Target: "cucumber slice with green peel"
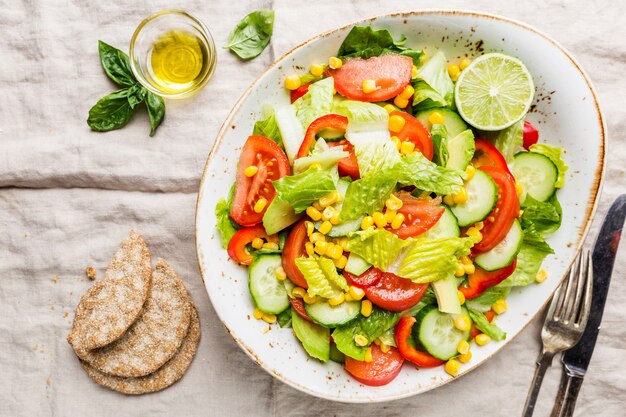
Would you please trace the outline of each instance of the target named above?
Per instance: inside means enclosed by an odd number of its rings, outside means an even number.
[[[453,237],[460,237],[460,230],[456,216],[452,212],[449,208],[444,206],[445,210],[441,217],[435,225],[430,229],[426,232],[420,236],[427,239],[433,239]]]
[[[514,160],[511,167],[515,179],[522,185],[524,192],[539,201],[546,201],[555,193],[556,189],[555,184],[558,178],[558,170],[555,164],[546,156],[542,154],[531,152],[520,152],[514,156]],[[520,201],[525,200],[525,193],[520,197]]]
[[[416,317],[416,323],[413,328],[418,330],[414,334],[418,339],[414,341],[426,350],[430,354],[442,360],[447,360],[458,355],[457,347],[461,340],[468,340],[470,335],[470,330],[464,331],[458,330],[454,325],[454,319],[456,315],[440,312],[437,307],[433,305],[429,305],[420,310]],[[462,307],[462,314],[468,314],[466,309]]]
[[[270,314],[279,314],[290,306],[286,288],[283,282],[278,279],[275,274],[276,269],[282,265],[281,255],[262,255],[255,258],[249,269],[249,289],[256,306],[265,313]]]
[[[473,178],[464,184],[468,198],[466,202],[452,206],[451,209],[458,221],[458,225],[462,227],[466,227],[483,220],[488,217],[496,205],[498,198],[498,187],[490,176],[486,173],[480,170],[476,170]]]
[[[468,129],[468,125],[463,120],[457,113],[447,108],[432,108],[419,112],[416,117],[429,132],[433,124],[429,120],[430,116],[435,110],[443,116],[444,120],[443,124],[446,128],[448,134],[448,138],[452,138],[458,135],[462,132]]]
[[[354,275],[358,276],[362,274],[369,269],[371,265],[361,257],[353,253],[349,253],[348,260],[344,268],[344,270]]]
[[[325,363],[329,360],[330,350],[330,330],[317,324],[309,322],[309,321],[303,318],[294,310],[292,310],[292,327],[296,336],[302,344],[306,352],[312,357],[320,360]]]
[[[332,361],[341,364],[345,363],[345,357],[346,355],[340,351],[338,349],[334,343],[330,343],[329,359]]]
[[[359,316],[361,307],[361,301],[351,301],[342,303],[337,306],[332,306],[325,300],[319,300],[311,304],[304,304],[304,307],[308,315],[317,323],[324,327],[333,328],[344,325],[355,319]]]
[[[523,232],[519,221],[516,219],[504,239],[496,246],[490,250],[479,255],[474,259],[474,263],[486,271],[492,271],[503,268],[510,265],[520,250],[523,240]]]

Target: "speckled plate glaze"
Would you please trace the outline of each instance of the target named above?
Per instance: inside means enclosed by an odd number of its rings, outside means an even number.
[[[394,35],[405,34],[411,47],[426,48],[431,54],[438,49],[443,50],[451,61],[467,54],[473,57],[492,50],[519,57],[528,66],[538,89],[529,119],[539,128],[541,141],[566,148],[565,158],[569,166],[566,185],[559,193],[564,215],[563,226],[548,240],[556,253],[546,259],[544,265],[549,272],[549,279],[542,284],[514,290],[509,299],[509,311],[498,319],[498,324],[509,334],[506,341],[473,348],[473,360],[463,367],[457,378],[473,370],[514,339],[549,300],[585,236],[597,203],[602,178],[605,147],[605,127],[595,93],[588,77],[570,54],[554,40],[528,25],[503,17],[467,11],[430,10],[386,15],[354,23],[389,29]],[[226,120],[208,157],[199,192],[196,217],[196,235],[199,264],[208,294],[227,331],[248,355],[265,370],[284,382],[304,392],[327,399],[345,402],[377,402],[403,398],[433,389],[452,380],[442,368],[417,370],[408,363],[394,382],[382,387],[366,387],[353,379],[336,363],[323,364],[308,357],[290,329],[281,329],[275,325],[265,334],[266,324],[251,317],[253,306],[248,290],[246,269],[229,260],[227,253],[221,248],[215,225],[214,208],[219,198],[226,196],[234,180],[240,149],[253,128],[254,121],[260,118],[263,103],[288,103],[288,95],[283,86],[284,76],[304,72],[312,62],[322,62],[334,54],[353,24],[317,36],[292,50],[267,69],[245,92]]]

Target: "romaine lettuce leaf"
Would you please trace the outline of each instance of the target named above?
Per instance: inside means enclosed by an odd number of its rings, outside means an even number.
[[[397,344],[395,338],[395,328],[393,327],[389,329],[378,338],[381,342],[389,346],[397,347]]]
[[[523,143],[523,120],[520,121],[505,129],[499,131],[485,132],[481,132],[481,138],[491,141],[504,157],[507,163],[511,163],[515,154],[521,150]]]
[[[352,100],[338,100],[334,103],[332,111],[348,118],[348,124],[347,135],[357,133],[380,132],[385,130],[389,136],[388,125],[389,115],[385,109],[377,104]]]
[[[294,162],[293,168],[294,174],[298,174],[304,172],[312,165],[318,163],[321,165],[322,169],[327,170],[336,167],[338,161],[350,155],[340,147],[329,147],[324,139],[320,138],[315,145],[314,152],[312,155],[296,159]]]
[[[274,115],[276,123],[279,129],[287,157],[290,163],[292,164],[297,154],[305,134],[305,131],[300,121],[296,115],[296,108],[292,105],[287,105],[279,108],[275,108]]]
[[[403,248],[410,244],[410,241],[400,239],[395,234],[383,229],[371,229],[350,233],[347,240],[345,247],[348,251],[353,252],[363,258],[369,263],[386,272],[390,266],[395,262],[402,252]]]
[[[259,120],[255,123],[253,131],[253,135],[259,135],[264,136],[276,142],[279,146],[284,147],[280,130],[276,121],[275,115],[273,110],[274,109],[270,110],[265,119]]]
[[[437,100],[434,99],[434,95],[430,93],[423,97],[423,91],[426,91],[425,87],[418,84],[420,94],[417,96],[418,88],[415,88],[417,97],[414,96],[413,106],[419,105],[425,98],[429,98],[439,105],[450,107],[454,106],[454,85],[448,73],[446,59],[443,52],[439,51],[426,61],[418,70],[417,79],[426,83],[438,96]]]
[[[493,287],[486,290],[476,298],[466,300],[465,306],[469,309],[484,313],[490,310],[492,305],[499,299],[506,298],[510,291],[510,287]]]
[[[300,257],[295,260],[296,265],[307,281],[308,287],[307,293],[311,296],[318,295],[324,298],[333,298],[339,295],[342,290],[346,292],[349,288],[346,280],[342,275],[338,274],[335,266],[331,258],[314,256],[316,257]]]
[[[432,126],[430,133],[434,148],[434,155],[433,162],[435,162],[440,166],[445,167],[447,163],[449,156],[448,147],[447,142],[448,144],[448,134],[445,125],[441,124],[436,124]]]
[[[357,57],[365,59],[385,53],[390,52],[394,52],[411,57],[416,65],[418,64],[423,52],[409,49],[404,46],[407,39],[405,37],[395,42],[387,29],[374,30],[371,26],[354,26],[346,37],[340,47],[337,56],[342,57]]]
[[[413,108],[414,112],[425,110],[431,108],[442,107],[446,107],[447,103],[444,97],[431,87],[424,81],[415,78],[412,82],[414,90],[414,96]]]
[[[222,248],[226,249],[232,237],[240,227],[230,218],[230,210],[235,188],[233,184],[229,193],[228,201],[224,199],[220,199],[216,205],[215,209],[216,221],[216,227],[219,233],[222,246]]]
[[[506,333],[495,324],[489,322],[483,313],[468,308],[469,315],[471,319],[479,330],[490,337],[492,339],[496,341],[501,341],[506,339]]]
[[[339,351],[352,358],[362,361],[365,359],[365,352],[370,344],[394,326],[400,317],[398,313],[395,313],[375,307],[369,317],[360,317],[356,320],[344,326],[336,328],[332,333],[333,339]],[[365,337],[368,342],[366,346],[357,346],[353,340],[356,335],[361,335]]]
[[[377,174],[351,182],[347,189],[340,216],[341,222],[354,220],[365,214],[372,213],[382,209],[386,201],[394,190],[397,182],[395,169],[387,169]]]
[[[558,177],[554,187],[560,188],[565,185],[565,174],[569,168],[562,158],[563,148],[559,147],[553,147],[548,145],[542,144],[535,144],[530,146],[529,151],[534,152],[542,154],[549,158],[556,166],[558,171]]]
[[[536,230],[542,237],[546,237],[559,229],[562,219],[562,210],[555,193],[551,198],[544,202],[537,201],[529,195],[527,195],[522,206],[523,210],[522,219],[526,222],[532,222]]]
[[[307,93],[292,104],[296,111],[296,116],[300,121],[305,131],[312,121],[324,115],[331,113],[333,102],[334,79],[331,77],[327,77],[310,85]]]
[[[441,167],[430,161],[420,153],[416,152],[402,157],[401,162],[397,167],[398,182],[404,186],[414,186],[422,190],[436,193],[442,195],[454,194],[458,192],[463,184],[463,178],[465,174],[461,171]]]
[[[293,176],[287,176],[272,182],[279,198],[293,207],[295,213],[299,213],[305,210],[315,201],[320,198],[335,190],[335,182],[334,177],[330,170],[323,170],[316,167],[311,167],[304,172]]]
[[[292,309],[293,308],[289,307],[287,309],[277,315],[277,321],[280,327],[283,328],[288,328],[292,327]]]
[[[448,138],[447,142],[449,157],[445,166],[450,169],[458,169],[464,171],[471,161],[475,152],[475,144],[473,130],[468,129],[463,131],[453,138]]]

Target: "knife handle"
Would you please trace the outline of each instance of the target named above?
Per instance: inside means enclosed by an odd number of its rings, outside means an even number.
[[[569,417],[573,416],[577,398],[583,382],[583,377],[570,375],[566,371],[562,375],[561,382],[554,407],[552,411],[551,417]]]

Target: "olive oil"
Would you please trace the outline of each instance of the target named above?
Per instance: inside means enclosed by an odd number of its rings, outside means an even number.
[[[150,56],[151,68],[155,87],[163,91],[171,93],[182,93],[193,89],[202,79],[207,70],[207,66],[210,61],[209,52],[200,38],[189,32],[177,30],[173,30],[165,33],[156,40],[152,48]]]

